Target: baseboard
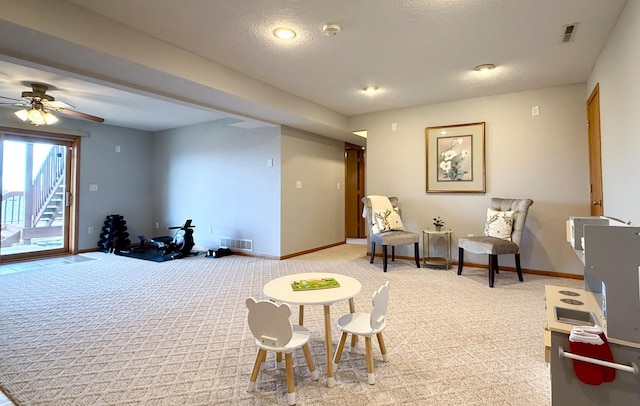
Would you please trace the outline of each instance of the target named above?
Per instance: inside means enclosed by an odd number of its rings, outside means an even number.
[[[277,260],[281,259],[280,257],[271,255],[259,254],[254,253],[245,251],[234,251],[232,250],[233,255],[251,257],[265,259]]]
[[[346,244],[346,240],[343,240],[343,241],[311,249],[294,253],[288,254],[280,257],[279,259],[286,259],[306,254],[323,250],[329,248],[341,245]]]
[[[339,242],[306,250],[293,253],[281,256],[277,256],[260,254],[256,254],[251,252],[241,251],[232,251],[234,255],[245,256],[265,259],[282,260],[319,251],[329,248],[341,245],[346,244],[346,240]]]

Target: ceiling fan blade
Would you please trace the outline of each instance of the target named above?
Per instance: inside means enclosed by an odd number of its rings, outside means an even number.
[[[54,110],[64,114],[88,120],[101,123],[104,122],[104,118],[99,117],[80,112],[73,110],[65,108],[57,108]]]
[[[23,100],[13,98],[2,96],[0,96],[0,99],[4,99],[13,101],[11,103],[23,103]],[[1,103],[5,104],[9,104],[10,103],[3,102]]]
[[[43,105],[44,105],[49,108],[55,109],[64,108],[70,108],[72,109],[76,107],[68,103],[61,101],[56,100],[54,101],[43,101]]]

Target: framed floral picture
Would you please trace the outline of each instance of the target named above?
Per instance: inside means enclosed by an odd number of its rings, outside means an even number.
[[[426,164],[427,193],[485,193],[485,122],[426,128]]]

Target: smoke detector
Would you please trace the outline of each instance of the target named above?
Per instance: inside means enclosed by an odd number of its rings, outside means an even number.
[[[326,36],[334,36],[338,34],[341,30],[340,26],[337,24],[325,24],[323,27],[323,34]]]

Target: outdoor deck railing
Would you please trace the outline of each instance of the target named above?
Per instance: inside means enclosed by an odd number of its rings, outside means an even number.
[[[3,229],[5,224],[20,224],[24,223],[25,208],[24,201],[24,192],[20,191],[12,191],[2,194],[2,204],[1,208],[2,216],[2,223]]]

